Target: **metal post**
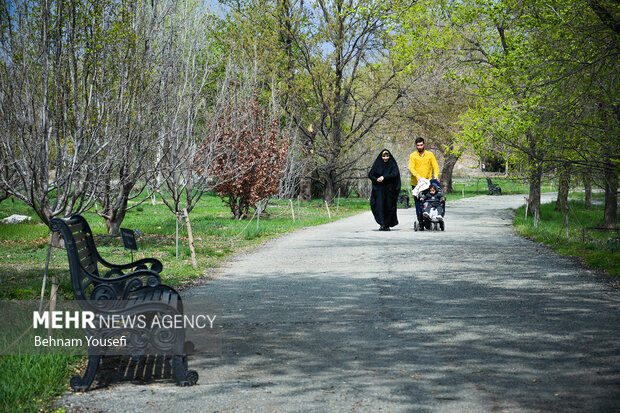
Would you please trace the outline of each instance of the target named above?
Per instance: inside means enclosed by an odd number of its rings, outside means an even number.
[[[337,208],[336,212],[338,213],[339,209],[340,191],[340,187],[338,190],[337,206]]]
[[[51,254],[52,242],[53,232],[51,232],[50,235],[46,260],[44,271],[44,275],[42,284],[40,301],[39,308],[39,312],[42,312],[45,291],[47,278],[48,276],[48,271]]]

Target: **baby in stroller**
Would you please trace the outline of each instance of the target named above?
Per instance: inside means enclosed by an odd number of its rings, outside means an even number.
[[[446,200],[442,193],[439,183],[435,180],[432,180],[428,189],[420,193],[419,199],[422,204],[423,225],[426,230],[431,229],[432,226],[436,230],[438,226],[443,231],[445,228],[444,220],[445,208],[445,202]]]

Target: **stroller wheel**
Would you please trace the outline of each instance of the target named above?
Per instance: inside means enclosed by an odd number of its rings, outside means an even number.
[[[432,223],[429,221],[425,221],[424,224],[425,229],[427,230],[431,230],[432,226]]]
[[[414,223],[414,231],[418,231],[418,223],[416,220]]]
[[[441,222],[439,223],[441,231],[444,231],[445,229],[445,225],[443,221],[439,221]]]

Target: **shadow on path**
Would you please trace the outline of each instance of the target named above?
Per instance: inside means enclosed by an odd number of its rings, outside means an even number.
[[[620,406],[620,296],[612,283],[541,246],[513,235],[509,212],[500,204],[481,206],[481,199],[470,199],[449,205],[445,232],[414,233],[405,223],[413,223],[413,210],[399,210],[400,231],[378,233],[369,213],[288,235],[236,261],[213,282],[186,292],[187,300],[218,299],[224,307],[222,324],[223,348],[222,357],[193,356],[188,363],[201,374],[198,387],[179,388],[172,385],[142,386],[123,384],[104,391],[98,390],[81,396],[67,395],[61,403],[70,410],[97,411],[176,409],[219,411],[510,411],[613,412]],[[515,197],[501,197],[507,208],[520,201]]]

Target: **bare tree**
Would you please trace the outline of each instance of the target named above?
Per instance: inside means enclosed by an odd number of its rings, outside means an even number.
[[[292,115],[299,129],[306,153],[312,155],[324,186],[324,198],[330,202],[335,198],[338,184],[349,177],[352,168],[356,167],[360,158],[352,155],[352,150],[389,112],[402,95],[396,88],[398,71],[388,65],[379,65],[385,46],[382,37],[389,11],[384,12],[373,2],[346,2],[342,0],[327,1],[318,0],[312,12],[312,18],[315,23],[309,30],[309,34],[290,33],[299,51],[299,66],[304,70],[304,76],[298,76],[295,93],[295,111]],[[309,87],[302,86],[307,80]]]
[[[212,80],[216,57],[210,50],[210,38],[206,33],[208,22],[206,13],[198,13],[188,4],[176,11],[175,18],[168,22],[170,36],[178,46],[162,50],[164,71],[160,80],[164,87],[160,92],[162,118],[158,157],[159,175],[162,181],[162,187],[157,188],[162,200],[175,216],[177,221],[177,243],[178,241],[178,224],[183,218],[188,230],[190,251],[193,265],[197,266],[189,215],[206,190],[210,188],[208,179],[197,173],[198,165],[211,162],[213,156],[217,155],[215,148],[211,147],[211,151],[198,153],[199,143],[204,141],[209,134],[210,126],[209,105],[211,98],[205,93]]]
[[[97,58],[97,51],[106,47],[102,37],[95,34],[101,10],[88,7],[78,2],[65,3],[46,0],[37,2],[2,3],[0,32],[0,168],[15,175],[0,174],[0,188],[31,206],[44,223],[48,224],[51,218],[85,210],[92,206],[95,198],[95,188],[101,166],[107,162],[106,150],[110,145],[99,136],[105,119],[100,103],[101,90],[90,80],[102,77],[104,68]]]
[[[168,68],[162,58],[164,51],[180,49],[186,47],[170,34],[170,28],[167,22],[178,17],[175,13],[178,1],[161,1],[156,3],[131,3],[124,13],[120,13],[109,23],[120,28],[113,42],[109,45],[110,51],[101,58],[106,66],[105,79],[108,91],[105,95],[106,113],[109,120],[101,133],[110,144],[110,161],[103,167],[96,197],[100,206],[96,209],[100,216],[104,217],[110,234],[118,234],[120,226],[128,210],[137,206],[150,195],[143,192],[157,168],[156,151],[159,131],[162,127],[161,114],[164,109],[161,104],[162,96],[170,91],[165,89],[166,83],[162,81]],[[130,200],[137,200],[133,205],[128,206]]]

